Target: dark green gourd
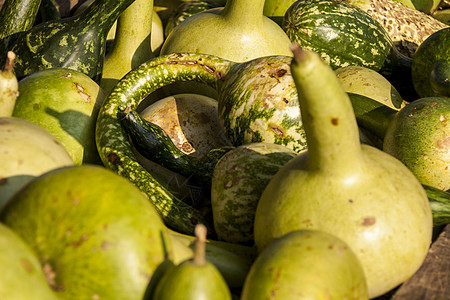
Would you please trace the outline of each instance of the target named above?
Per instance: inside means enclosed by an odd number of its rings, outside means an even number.
[[[163,129],[157,125],[142,118],[135,110],[123,106],[119,108],[118,117],[125,130],[129,135],[134,146],[144,157],[178,173],[185,176],[191,177],[203,186],[208,189],[210,188],[212,175],[215,166],[218,160],[233,147],[225,146],[211,150],[200,157],[194,157],[184,153],[178,149],[171,139]]]
[[[0,13],[0,39],[6,38],[14,34],[24,31],[29,30],[33,25],[41,3],[41,0],[6,0],[1,8]]]
[[[134,0],[96,0],[89,8],[80,15],[41,23],[19,35],[11,47],[17,56],[15,67],[16,76],[20,78],[38,70],[57,67],[63,67],[83,72],[97,82],[100,81],[108,31],[123,10],[127,8]]]
[[[334,69],[351,65],[368,67],[377,71],[383,66],[392,46],[392,42],[383,27],[369,15],[361,9],[342,1],[334,0],[301,0],[294,3],[286,12],[282,26],[291,40],[299,43],[302,47],[315,51]]]

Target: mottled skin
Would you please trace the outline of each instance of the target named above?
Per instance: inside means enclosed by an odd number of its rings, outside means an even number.
[[[134,0],[99,0],[94,3],[80,15],[41,23],[18,35],[10,49],[15,52],[17,56],[14,71],[19,78],[39,70],[57,67],[64,67],[83,72],[97,82],[100,81],[106,47],[106,39],[109,30],[119,15],[131,4]]]
[[[151,60],[134,69],[122,79],[105,100],[98,115],[96,133],[96,141],[98,150],[103,163],[106,167],[127,178],[144,192],[155,206],[160,215],[168,226],[181,232],[192,234],[195,224],[200,222],[207,225],[211,223],[201,212],[186,204],[169,191],[167,181],[155,173],[150,173],[142,166],[134,153],[128,138],[117,117],[119,106],[129,106],[133,109],[151,93],[161,87],[174,82],[193,80],[216,86],[218,82],[227,71],[230,66],[230,62],[216,57],[196,54],[172,54],[174,55],[161,56]],[[208,231],[212,233],[213,229],[211,225]]]
[[[397,49],[402,53],[412,58],[415,51],[420,44],[429,36],[440,29],[448,27],[447,25],[429,15],[417,10],[408,7],[394,0],[343,0],[364,10],[384,27],[394,43]]]
[[[298,1],[291,6],[284,16],[283,27],[290,39],[297,42],[303,47],[315,51],[334,69],[351,65],[368,67],[378,72],[384,64],[391,48],[391,41],[383,27],[366,13],[359,8],[339,0],[315,0],[313,1]]]
[[[450,98],[446,97],[426,97],[417,100],[408,105],[399,112],[391,122],[386,132],[383,145],[383,150],[392,155],[404,163],[415,175],[422,183],[444,190],[450,189]]]

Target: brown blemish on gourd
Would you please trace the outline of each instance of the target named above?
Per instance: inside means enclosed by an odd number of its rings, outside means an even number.
[[[349,199],[348,202],[352,204],[354,203],[353,199]]]
[[[46,280],[50,287],[55,291],[65,291],[65,286],[59,285],[56,282],[56,275],[52,267],[49,263],[45,263],[42,265],[42,269],[44,273]]]
[[[271,131],[275,133],[278,137],[285,137],[286,135],[286,134],[283,129],[283,128],[279,126],[276,124],[269,124],[269,127]]]
[[[339,123],[339,119],[337,118],[332,118],[331,120],[331,124],[335,126],[337,126]]]
[[[34,270],[32,265],[30,261],[29,260],[25,258],[21,258],[20,261],[20,263],[27,273],[33,273]]]
[[[233,178],[233,179],[228,181],[224,184],[224,188],[229,188],[233,187],[233,186],[238,184],[240,180],[248,178],[248,176],[244,175],[240,176],[238,176]]]
[[[376,222],[376,218],[372,216],[368,217],[365,217],[362,222],[361,225],[364,226],[371,226],[375,224]]]
[[[4,177],[0,177],[0,187],[2,185],[6,185],[8,181],[8,179]]]
[[[270,300],[271,298],[275,299],[278,291],[280,287],[279,280],[281,276],[281,269],[277,269],[277,270],[274,277],[273,282],[273,287],[270,292],[271,296]]]
[[[109,162],[113,165],[120,165],[121,163],[120,157],[114,152],[112,152],[108,154],[107,158],[108,162]]]
[[[447,136],[440,140],[437,140],[436,143],[436,148],[441,149],[450,149],[450,136]]]
[[[193,151],[194,149],[194,148],[190,143],[186,141],[187,142],[185,142],[181,145],[181,149],[179,149],[186,153],[189,153]]]
[[[101,249],[104,250],[106,250],[110,248],[111,247],[111,243],[107,241],[103,241],[101,245]]]
[[[82,99],[83,99],[84,103],[89,103],[91,102],[91,98],[87,93],[86,95],[85,90],[82,85],[78,83],[74,83],[75,87],[76,86],[78,93]]]
[[[78,241],[76,241],[72,242],[72,246],[75,247],[75,248],[80,246],[83,242],[87,240],[89,236],[87,234],[83,234]]]
[[[68,79],[70,79],[72,77],[71,73],[69,73],[61,75],[61,77]]]

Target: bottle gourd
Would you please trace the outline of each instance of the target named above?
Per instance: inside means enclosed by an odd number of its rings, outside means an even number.
[[[383,294],[405,281],[421,266],[431,243],[432,229],[432,216],[430,206],[425,191],[415,176],[398,160],[376,148],[359,143],[357,122],[350,101],[331,68],[323,62],[317,54],[311,51],[302,49],[297,44],[293,44],[294,59],[291,64],[292,73],[299,95],[299,102],[308,146],[308,150],[300,154],[281,168],[265,188],[257,207],[255,215],[254,233],[256,246],[260,252],[275,238],[297,229],[316,229],[331,233],[345,241],[352,249],[361,261],[368,284],[369,298],[373,298]]]

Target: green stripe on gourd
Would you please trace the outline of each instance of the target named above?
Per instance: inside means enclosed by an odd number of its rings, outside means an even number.
[[[337,0],[318,0],[306,1],[302,0],[294,3],[286,13],[283,22],[283,27],[291,40],[297,42],[303,47],[314,51],[320,55],[324,61],[334,69],[351,65],[368,67],[377,71],[383,66],[392,46],[392,42],[383,27],[364,11],[348,3]]]

